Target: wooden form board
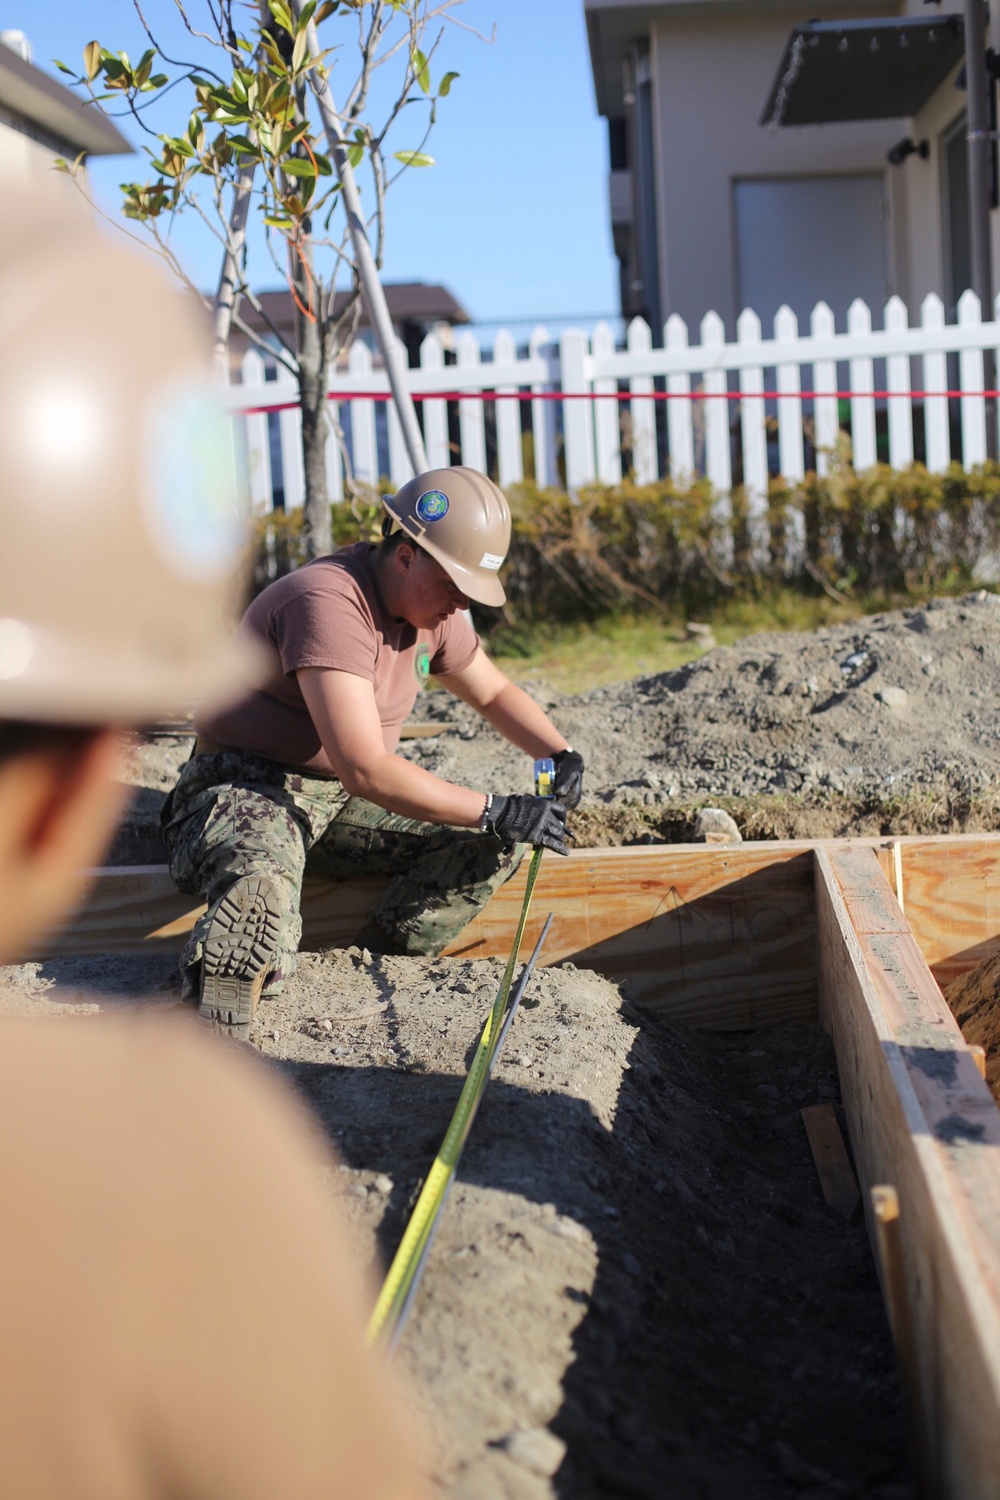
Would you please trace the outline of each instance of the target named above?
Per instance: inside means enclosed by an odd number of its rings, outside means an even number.
[[[550,910],[556,917],[541,961],[551,963],[567,959],[629,982],[630,995],[682,1021],[731,1030],[815,1018],[817,994],[812,856],[809,844],[770,842],[732,847],[670,846],[578,851],[563,859],[550,854],[543,859],[525,942],[528,952]],[[164,866],[107,869],[99,873],[85,905],[46,952],[52,954],[179,949],[200,908],[194,898],[176,893]],[[342,882],[307,878],[303,889],[304,948],[316,949],[352,943],[383,880]],[[526,863],[446,951],[453,956],[507,956],[523,896]]]
[[[1000,1116],[871,849],[848,846],[816,850],[816,900],[821,1014],[835,1041],[842,1092],[866,1211],[870,1214],[869,1188],[886,1183],[897,1191],[921,1408],[916,1419],[926,1437],[926,1492],[944,1500],[978,1500],[997,1493],[1000,1471]]]
[[[817,987],[812,850],[838,844],[791,841],[724,846],[676,845],[576,851],[565,860],[549,854],[543,861],[527,938],[532,944],[548,910],[556,916],[542,962],[569,959],[628,982],[632,997],[689,1024],[728,1030],[815,1018]],[[907,917],[936,975],[945,980],[1000,946],[1000,836],[944,837],[900,839],[898,852],[888,841],[866,841],[890,879],[901,869]],[[177,894],[163,865],[100,870],[85,905],[47,952],[80,954],[179,947],[201,908],[194,897]],[[384,880],[362,879],[346,882],[307,877],[303,890],[304,948],[314,950],[353,942]],[[523,870],[490,901],[447,952],[476,957],[507,955],[523,893]]]
[[[996,835],[969,835],[937,838],[907,838],[899,841],[906,918],[941,988],[1000,948],[1000,838]]]

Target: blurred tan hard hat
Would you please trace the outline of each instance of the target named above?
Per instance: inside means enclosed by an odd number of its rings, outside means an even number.
[[[393,521],[425,551],[439,562],[463,593],[476,602],[500,607],[507,597],[497,575],[510,545],[511,517],[504,494],[489,478],[465,466],[430,470],[409,481],[392,497],[383,497],[383,506]]]
[[[4,212],[0,230],[0,717],[82,724],[140,723],[198,699],[236,697],[254,674],[253,662],[232,631],[246,542],[245,517],[229,425],[211,388],[207,342],[193,309],[154,264],[99,227],[63,191],[69,184],[36,179],[30,183],[3,182]]]

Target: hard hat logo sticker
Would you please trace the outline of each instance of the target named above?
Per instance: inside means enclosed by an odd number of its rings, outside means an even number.
[[[438,521],[447,514],[449,507],[449,499],[444,493],[438,490],[430,490],[421,495],[418,499],[415,506],[415,513],[419,519],[428,524]]]
[[[246,486],[242,482],[223,412],[212,392],[196,385],[159,393],[159,402],[150,414],[148,436],[151,452],[151,480],[147,493],[147,512],[151,530],[163,553],[183,576],[204,579],[223,576],[236,564],[245,538]]]

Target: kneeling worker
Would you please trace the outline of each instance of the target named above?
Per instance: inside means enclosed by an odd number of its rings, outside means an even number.
[[[584,764],[538,705],[489,661],[465,613],[470,600],[498,607],[506,598],[497,574],[510,544],[510,514],[502,493],[489,479],[465,467],[425,472],[386,500],[382,543],[350,545],[270,584],[251,605],[241,628],[268,656],[267,678],[231,708],[197,716],[197,745],[163,811],[172,877],[182,891],[204,895],[209,903],[181,958],[185,993],[199,996],[201,1015],[236,1034],[246,1034],[259,994],[276,994],[294,967],[301,931],[300,892],[304,871],[340,877],[382,873],[391,877],[357,941],[379,953],[438,954],[517,868],[525,844],[566,853],[565,809],[579,802]],[[555,800],[469,788],[448,782],[395,754],[400,729],[429,673],[476,710],[503,736],[529,756],[554,758]]]

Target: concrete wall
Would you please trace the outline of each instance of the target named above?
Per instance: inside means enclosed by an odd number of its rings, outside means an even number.
[[[658,227],[662,305],[666,313],[677,312],[694,328],[709,308],[722,315],[731,334],[738,316],[736,254],[732,185],[735,178],[852,173],[890,173],[885,153],[910,127],[905,120],[785,128],[771,133],[758,123],[789,34],[791,20],[805,19],[811,12],[763,14],[755,7],[723,17],[685,14],[680,6],[673,14],[656,19],[650,30],[650,58],[654,85],[656,170],[659,184]],[[908,295],[910,270],[897,251],[890,224],[887,291]],[[891,218],[897,211],[898,184],[890,176],[887,182]],[[870,8],[837,9],[837,17],[870,14]],[[921,216],[919,192],[908,196],[911,211]]]

